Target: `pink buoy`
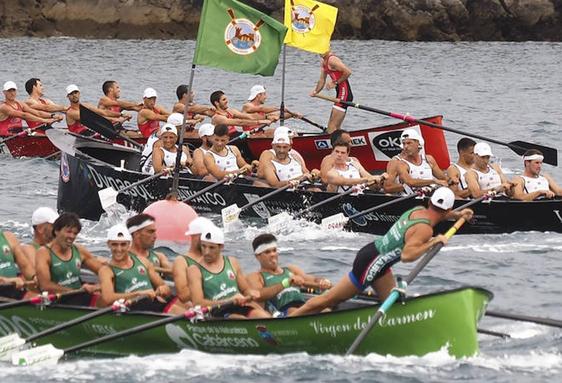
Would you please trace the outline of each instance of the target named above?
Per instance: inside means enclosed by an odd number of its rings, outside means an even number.
[[[191,221],[199,215],[188,205],[182,202],[171,200],[161,200],[153,203],[146,208],[143,212],[155,216],[155,223],[157,230],[157,240],[164,241],[187,242],[189,239],[185,234]]]

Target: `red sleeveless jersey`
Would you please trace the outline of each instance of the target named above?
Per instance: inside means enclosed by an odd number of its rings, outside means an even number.
[[[4,121],[0,121],[0,136],[8,136],[18,132],[22,130],[23,126],[22,119],[18,117],[12,117],[8,116]],[[16,102],[15,107],[12,104],[3,103],[7,105],[13,109],[18,111],[22,111],[22,108],[20,104]]]
[[[45,124],[41,122],[39,122],[26,120],[27,126],[30,128],[34,128],[38,126]],[[46,105],[47,105],[47,102],[43,99],[40,98],[39,101],[41,104]]]
[[[148,138],[149,136],[160,128],[160,124],[158,120],[147,120],[146,122],[142,123],[138,123],[138,128],[141,133],[143,136]],[[160,111],[155,108],[151,110],[155,113],[160,114]]]

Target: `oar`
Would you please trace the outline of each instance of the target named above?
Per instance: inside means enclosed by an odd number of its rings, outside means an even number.
[[[233,173],[231,173],[227,175],[222,179],[214,183],[187,197],[181,200],[183,202],[187,202],[192,200],[217,187],[228,182],[241,175],[243,173],[237,172]]]
[[[245,131],[239,135],[230,140],[229,140],[228,144],[231,144],[237,141],[237,140],[241,140],[246,138],[250,136],[250,135],[258,132],[262,130],[267,126],[269,126],[267,124],[263,124],[259,126],[250,130],[251,131]]]
[[[395,288],[384,301],[380,306],[376,313],[370,319],[367,325],[360,333],[345,354],[349,355],[354,352],[371,330],[387,312],[400,296],[400,292]],[[411,284],[416,277],[421,271],[441,249],[444,245],[440,242],[433,246],[417,264],[415,268],[408,274],[405,281],[399,280],[398,287],[401,289],[405,289],[407,285]],[[465,222],[464,218],[460,218],[444,235],[449,239],[456,233]],[[481,197],[458,207],[453,211],[459,211],[490,197],[487,194]]]
[[[486,316],[488,316],[506,319],[518,321],[529,322],[547,326],[562,328],[562,321],[560,320],[530,316],[518,314],[513,314],[505,312],[491,310],[487,310],[485,313]]]
[[[212,312],[218,309],[226,309],[234,306],[234,302],[225,302],[227,303],[213,305],[208,307],[200,307],[188,310],[181,314],[167,317],[112,334],[111,334],[75,345],[65,349],[57,349],[51,344],[46,345],[12,354],[12,362],[14,365],[27,366],[42,362],[48,361],[56,363],[62,356],[82,350],[86,348],[110,341],[116,339],[132,335],[184,319],[192,319]]]
[[[152,180],[158,178],[167,172],[160,172],[153,175],[133,183],[117,191],[111,186],[107,188],[103,189],[98,192],[99,199],[103,210],[106,210],[117,203],[117,199],[118,194],[138,186],[142,184]]]
[[[544,156],[544,162],[556,166],[558,165],[557,149],[523,141],[504,142],[493,139],[447,127],[443,125],[433,123],[428,121],[415,118],[411,116],[386,111],[362,105],[352,102],[341,100],[337,98],[320,94],[316,94],[315,97],[330,101],[336,103],[341,103],[345,105],[387,116],[408,122],[420,124],[439,129],[456,133],[462,135],[475,138],[508,147],[519,155],[523,155],[528,149],[536,149],[541,151]]]
[[[47,130],[53,128],[51,125],[45,124],[44,125],[40,125],[36,127],[32,128],[27,128],[18,133],[11,136],[9,136],[4,139],[0,141],[0,145],[15,138],[27,135],[36,130],[39,129]]]
[[[303,116],[299,118],[299,119],[317,128],[322,130],[324,132],[328,131],[327,130],[327,128]],[[297,115],[287,109],[286,109],[288,113],[292,115],[293,116]]]
[[[0,310],[22,306],[28,304],[46,304],[58,300],[62,297],[77,295],[85,292],[85,289],[80,289],[61,293],[53,294],[49,294],[46,292],[31,298],[5,303],[0,305]]]
[[[114,139],[119,138],[129,143],[134,147],[140,149],[144,146],[133,140],[124,134],[120,132],[116,131],[112,123],[104,117],[100,115],[80,104],[80,119],[81,123],[90,129],[98,133],[102,136],[108,139]]]
[[[498,332],[490,330],[478,328],[477,331],[479,333],[492,336],[500,337],[504,339],[512,338],[511,337],[511,335],[506,333]]]

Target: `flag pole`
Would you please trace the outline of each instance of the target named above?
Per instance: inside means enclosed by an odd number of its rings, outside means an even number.
[[[280,116],[280,126],[284,126],[285,114],[284,98],[285,94],[285,83],[286,51],[286,44],[283,44],[282,66],[282,82],[281,95]]]

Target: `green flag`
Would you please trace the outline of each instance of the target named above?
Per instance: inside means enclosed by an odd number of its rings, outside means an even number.
[[[259,74],[265,76],[272,76],[278,63],[279,55],[287,30],[283,24],[251,7],[235,0],[205,0],[201,16],[194,60],[194,64],[221,68],[230,71],[244,73]]]

